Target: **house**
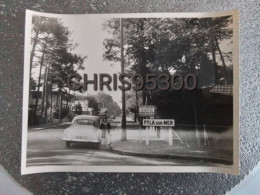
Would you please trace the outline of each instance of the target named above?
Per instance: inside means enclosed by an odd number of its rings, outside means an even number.
[[[52,89],[51,93],[43,93],[43,91],[41,87],[38,92],[38,90],[31,90],[29,94],[29,124],[32,123],[44,123],[53,122],[54,119],[62,120],[63,119],[71,114],[71,108],[74,97],[74,96],[65,89],[60,90],[56,89]]]
[[[89,115],[94,115],[94,109],[88,106],[88,100],[75,100],[74,102],[73,100],[72,109],[73,113],[75,110],[75,106],[79,104],[81,105],[82,109],[82,114]]]

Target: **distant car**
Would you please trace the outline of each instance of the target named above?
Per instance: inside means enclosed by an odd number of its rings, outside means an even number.
[[[63,136],[63,140],[66,141],[66,147],[70,147],[71,143],[80,142],[93,143],[99,145],[100,145],[101,141],[101,131],[99,128],[100,122],[99,117],[95,116],[87,115],[78,115],[74,117],[72,121],[72,125],[65,130]]]
[[[115,119],[115,116],[113,115],[110,116],[111,119]]]

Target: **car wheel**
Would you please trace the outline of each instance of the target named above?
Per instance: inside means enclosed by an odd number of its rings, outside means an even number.
[[[67,141],[66,142],[66,147],[70,147],[71,142]]]

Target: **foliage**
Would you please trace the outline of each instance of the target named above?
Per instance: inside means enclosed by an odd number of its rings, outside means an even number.
[[[35,80],[35,78],[34,80],[31,76],[30,78],[30,82],[29,87],[30,85],[30,90],[35,90],[37,86],[37,84]]]
[[[232,73],[232,51],[223,52],[220,47],[221,43],[228,42],[232,46],[232,16],[208,18],[134,18],[122,19],[124,48],[124,61],[125,71],[131,74],[138,73],[144,75],[148,73],[166,73],[172,75],[177,72],[181,74],[185,77],[187,73],[192,73],[196,75],[198,79],[196,93],[189,93],[184,90],[177,92],[172,90],[164,91],[159,90],[149,91],[144,88],[141,92],[142,105],[153,104],[158,106],[158,112],[162,115],[172,115],[170,117],[180,118],[179,122],[191,122],[198,121],[199,117],[194,118],[194,112],[198,112],[195,107],[203,108],[203,102],[194,100],[201,89],[213,87],[218,84],[233,84]],[[120,61],[120,19],[110,19],[104,23],[104,29],[113,36],[104,40],[104,45],[105,51],[103,56],[106,61],[116,62]],[[132,110],[136,109],[135,97],[130,95],[128,98],[128,108]],[[182,112],[174,112],[177,110]]]
[[[92,108],[93,108],[95,114],[97,114],[99,111],[98,103],[94,96],[89,96],[91,95],[87,96],[86,95],[86,100],[88,100],[88,106]]]
[[[59,119],[59,116],[62,120],[63,119],[67,116],[69,112],[69,108],[65,107],[61,109],[61,114],[59,110],[60,109],[56,109],[53,113],[53,118],[55,119]]]
[[[95,97],[98,103],[99,103],[103,106],[101,107],[107,108],[108,115],[110,115],[119,116],[121,113],[121,109],[117,103],[113,101],[113,100],[112,96],[107,94],[103,92],[98,92],[98,93]]]
[[[56,18],[52,18],[37,16],[33,16],[33,32],[32,41],[37,42],[36,49],[34,52],[37,59],[34,63],[34,67],[38,65],[41,61],[42,54],[43,56],[44,54],[43,65],[45,68],[49,68],[49,74],[53,79],[53,85],[55,85],[60,89],[66,86],[68,74],[72,73],[77,72],[77,70],[83,69],[83,63],[87,56],[82,56],[71,53],[71,52],[78,44],[73,45],[71,40],[69,38],[71,32],[63,25],[62,21]],[[35,36],[37,32],[37,37]]]
[[[132,91],[127,91],[126,96],[126,108],[130,111],[134,113],[137,113],[138,112],[137,107],[137,106],[142,105],[141,97],[141,93],[137,91],[131,90]]]
[[[67,78],[70,73],[74,73],[84,68],[83,64],[87,56],[82,56],[72,53],[78,43],[72,44],[73,40],[70,40],[71,33],[68,28],[64,26],[63,22],[57,18],[37,16],[33,16],[32,23],[32,39],[31,39],[33,47],[32,47],[30,63],[31,69],[39,70],[39,75],[32,74],[33,72],[31,70],[31,78],[30,89],[37,88],[38,93],[40,91],[40,87],[42,87],[43,93],[41,107],[41,118],[47,118],[47,111],[50,106],[49,100],[53,88],[58,88],[59,91],[63,91],[66,90],[67,84]],[[35,115],[38,105],[38,97],[36,100]],[[36,84],[37,86],[35,88],[34,78],[37,78]],[[71,81],[75,83],[78,81]]]
[[[181,19],[167,18],[157,19],[139,18],[123,19],[123,25],[125,56],[125,66],[132,72],[146,73],[149,72],[161,72],[172,73],[173,71],[183,73],[181,74],[191,73],[200,74],[201,71],[206,72],[210,71],[209,67],[214,66],[212,56],[212,49],[216,50],[216,44],[213,39],[221,40],[228,39],[232,36],[232,31],[229,27],[232,21],[232,17],[221,17],[217,18],[193,18]],[[104,24],[104,28],[113,35],[113,38],[104,40],[105,53],[104,54],[104,59],[111,61],[119,61],[120,43],[119,19],[111,19]],[[226,53],[225,57],[230,58],[231,57],[230,53]],[[199,85],[204,86],[209,84],[204,82]]]
[[[75,114],[79,115],[82,114],[82,105],[79,103],[75,105]]]

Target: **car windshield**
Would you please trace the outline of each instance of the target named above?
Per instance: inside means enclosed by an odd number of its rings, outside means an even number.
[[[90,125],[95,126],[95,121],[88,119],[79,119],[75,121],[74,124],[81,125]]]

